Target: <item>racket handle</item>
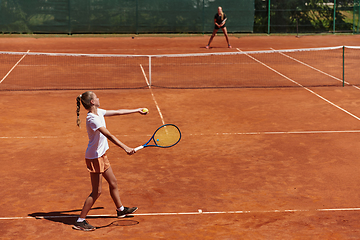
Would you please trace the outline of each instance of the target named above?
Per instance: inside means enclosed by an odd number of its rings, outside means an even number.
[[[142,145],[138,147],[137,147],[134,149],[136,153],[138,150],[145,148],[144,147],[143,145]]]

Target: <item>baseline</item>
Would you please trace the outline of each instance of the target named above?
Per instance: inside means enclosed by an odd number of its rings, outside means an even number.
[[[158,213],[136,213],[130,215],[132,216],[162,216],[185,215],[190,215],[213,214],[248,214],[271,213],[284,213],[305,212],[309,212],[313,211],[320,212],[337,212],[356,211],[360,211],[360,208],[338,208],[316,209],[286,209],[282,210],[278,209],[273,210],[255,211],[240,210],[238,211],[211,211],[205,212],[200,209],[196,212],[180,212]],[[29,216],[23,217],[0,217],[0,220],[18,220],[25,219],[23,220],[30,219],[47,219],[70,218],[74,218],[78,215],[69,215],[67,216],[37,216],[33,217]],[[102,215],[87,215],[88,218],[115,217],[114,215],[104,214]]]

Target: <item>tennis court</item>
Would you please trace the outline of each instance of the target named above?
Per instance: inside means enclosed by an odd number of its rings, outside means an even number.
[[[142,144],[151,136],[155,129],[164,123],[174,123],[182,130],[182,139],[178,145],[168,149],[147,148],[130,157],[110,143],[108,155],[119,185],[122,202],[126,206],[136,206],[140,208],[133,216],[122,219],[115,218],[115,211],[105,180],[102,192],[87,220],[99,229],[93,232],[76,231],[71,228],[79,213],[85,199],[91,191],[90,179],[85,166],[84,157],[88,139],[85,127],[76,128],[76,97],[84,91],[77,83],[63,78],[89,78],[84,69],[74,67],[70,72],[55,67],[47,61],[26,62],[27,56],[15,66],[21,57],[11,56],[12,61],[0,64],[2,84],[12,85],[11,79],[20,79],[23,86],[38,84],[37,76],[62,75],[56,81],[45,84],[72,85],[73,89],[16,91],[0,91],[1,115],[1,175],[0,238],[5,239],[197,239],[356,239],[360,237],[359,224],[360,203],[358,189],[359,178],[360,91],[356,74],[359,64],[355,54],[345,61],[348,65],[345,76],[346,84],[342,87],[341,61],[331,59],[333,54],[318,58],[275,52],[278,60],[258,54],[243,54],[238,62],[249,61],[249,78],[262,86],[190,88],[180,87],[147,87],[148,70],[139,67],[131,73],[123,73],[125,78],[134,78],[137,82],[132,89],[109,89],[95,90],[103,109],[147,107],[151,112],[146,116],[132,115],[107,118],[107,129],[132,148]],[[258,51],[343,46],[359,46],[360,36],[326,36],[246,36],[229,38],[234,49],[228,49],[222,36],[215,37],[212,50],[204,49],[208,36],[200,37],[72,38],[0,38],[0,51],[93,54],[123,54],[146,55]],[[231,63],[222,64],[216,73],[217,61],[206,69],[203,64],[193,70],[176,72],[171,61],[164,61],[164,71],[171,69],[187,84],[191,84],[203,75],[216,86],[216,79],[223,77],[222,68],[237,75],[239,79],[243,77]],[[101,84],[108,84],[114,74],[110,61],[104,68],[94,69]],[[162,76],[158,62],[154,59],[153,79],[166,79],[167,75]],[[276,81],[275,87],[263,86],[264,80],[259,76],[266,76],[268,81]],[[85,122],[86,111],[82,108],[80,112],[81,120]],[[138,65],[146,66],[147,58]],[[14,65],[14,69],[3,79]]]

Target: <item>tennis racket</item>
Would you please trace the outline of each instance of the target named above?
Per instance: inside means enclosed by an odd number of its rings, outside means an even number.
[[[181,137],[181,133],[179,128],[173,124],[165,124],[157,129],[152,136],[145,144],[135,148],[135,152],[146,147],[156,147],[167,148],[171,147],[175,145],[180,141]]]
[[[223,24],[226,22],[227,18],[226,18],[220,23]]]

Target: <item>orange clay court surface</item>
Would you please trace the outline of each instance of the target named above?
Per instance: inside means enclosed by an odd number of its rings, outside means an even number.
[[[350,86],[345,87],[278,88],[192,89],[152,89],[153,97],[149,89],[95,91],[100,98],[101,108],[112,109],[147,107],[151,112],[145,116],[137,114],[107,118],[107,128],[128,146],[135,147],[144,143],[162,122],[159,109],[165,122],[176,124],[182,131],[182,140],[175,147],[167,149],[146,148],[131,156],[110,143],[109,158],[118,181],[122,201],[125,206],[136,206],[140,209],[133,216],[122,219],[115,218],[115,209],[104,179],[102,193],[87,220],[99,229],[93,232],[76,231],[71,228],[91,188],[89,175],[85,166],[84,155],[88,140],[85,125],[86,110],[81,109],[82,129],[76,126],[76,96],[84,91],[1,91],[0,177],[0,239],[360,239],[360,198],[359,193],[360,173],[360,89]],[[0,37],[0,51],[121,54],[153,54],[217,52],[278,49],[285,49],[347,45],[360,46],[360,36],[339,36],[335,35],[317,36],[257,36],[229,37],[233,48],[228,50],[223,34],[214,38],[211,50],[204,49],[210,36],[176,37],[97,37],[91,38],[69,37],[40,38],[24,37]],[[296,77],[289,68],[280,72],[295,81]]]

